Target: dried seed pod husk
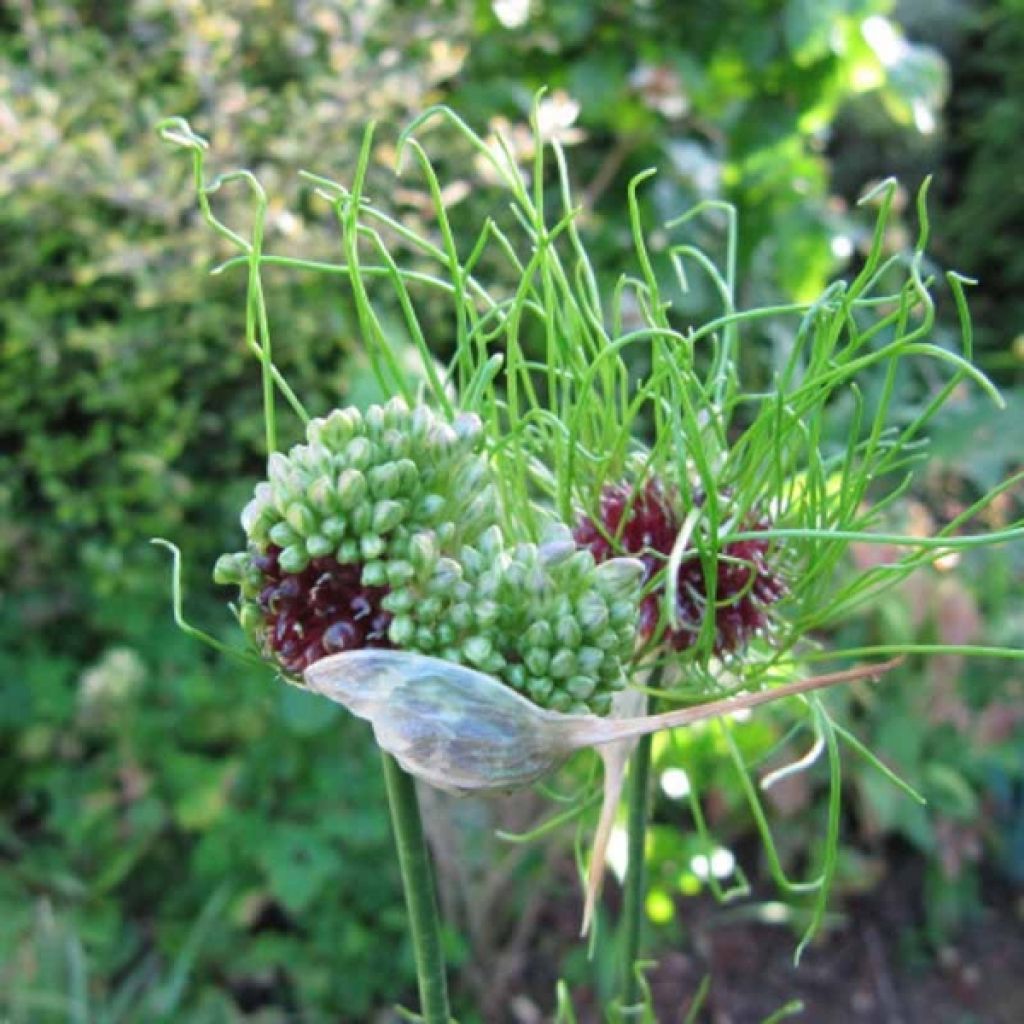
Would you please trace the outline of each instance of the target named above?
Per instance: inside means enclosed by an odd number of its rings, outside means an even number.
[[[392,755],[407,772],[443,790],[458,793],[489,792],[515,789],[531,784],[554,770],[575,749],[565,743],[564,715],[542,709],[490,675],[459,664],[406,651],[364,649],[324,658],[309,667],[303,676],[309,689],[343,705],[355,715],[370,722],[379,746]]]
[[[371,723],[378,744],[395,758],[407,772],[438,788],[454,793],[482,793],[511,790],[529,785],[551,772],[575,751],[594,746],[602,757],[605,773],[603,805],[591,859],[583,924],[586,933],[598,895],[611,826],[621,793],[623,772],[634,742],[643,735],[687,725],[786,697],[859,679],[876,679],[900,662],[898,658],[878,665],[864,666],[652,716],[631,714],[630,704],[638,690],[619,695],[617,716],[604,718],[589,714],[566,714],[540,708],[493,677],[459,664],[406,651],[368,649],[337,654],[314,663],[303,675],[307,686]]]
[[[688,725],[772,701],[853,680],[880,677],[900,660],[859,667],[651,716],[601,717],[590,714],[567,714],[540,708],[490,675],[456,663],[407,651],[366,649],[324,657],[306,670],[304,677],[309,689],[337,702],[371,723],[380,745],[399,760],[408,772],[448,791],[472,792],[515,789],[532,783],[565,760],[573,751],[635,739],[654,732]]]

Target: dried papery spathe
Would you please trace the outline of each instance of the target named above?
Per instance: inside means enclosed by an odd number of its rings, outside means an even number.
[[[591,864],[584,923],[587,929],[599,886],[608,834],[607,823],[618,801],[628,748],[623,743],[657,731],[684,726],[797,694],[859,679],[878,679],[901,659],[800,680],[789,684],[651,716],[608,718],[587,714],[564,714],[538,707],[492,677],[465,666],[406,651],[366,649],[334,655],[318,661],[303,673],[309,689],[345,706],[350,712],[370,722],[379,746],[395,757],[406,771],[436,787],[455,793],[507,791],[531,784],[553,770],[575,751],[594,746],[602,756],[606,773],[604,804]]]

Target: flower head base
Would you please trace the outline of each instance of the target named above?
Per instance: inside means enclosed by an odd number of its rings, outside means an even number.
[[[241,515],[249,549],[220,558],[214,578],[241,587],[241,622],[260,651],[294,679],[325,655],[368,647],[394,647],[433,655],[489,672],[539,705],[561,711],[609,711],[612,694],[626,683],[625,664],[633,654],[643,565],[632,559],[596,560],[590,552],[578,550],[567,527],[551,524],[539,543],[509,544],[498,522],[501,511],[478,417],[463,414],[450,424],[423,405],[412,408],[395,399],[384,406],[338,410],[308,426],[307,443],[270,457],[267,477]]]
[[[605,486],[599,500],[599,521],[584,516],[574,530],[575,541],[601,562],[622,551],[636,557],[644,564],[644,579],[649,580],[665,567],[686,517],[678,512],[679,497],[658,480],[652,479],[638,489],[624,482]],[[772,560],[769,541],[754,539],[729,542],[718,551],[714,600],[714,653],[719,656],[737,653],[769,626],[769,607],[786,594],[787,587]],[[694,648],[700,636],[709,602],[703,564],[695,549],[684,552],[676,581],[677,596],[674,622],[668,625],[663,641],[678,652]],[[663,584],[642,598],[638,628],[643,639],[651,637],[657,628],[665,589]],[[768,529],[770,522],[761,517],[745,527],[749,530]]]
[[[253,556],[252,563],[262,574],[263,585],[258,597],[258,606],[264,617],[264,642],[288,674],[299,676],[311,665],[327,655],[360,648],[390,646],[387,633],[393,616],[380,606],[387,588],[364,586],[358,565],[340,565],[334,555],[314,558],[300,574],[288,574],[280,568],[280,548],[271,545],[266,553]]]

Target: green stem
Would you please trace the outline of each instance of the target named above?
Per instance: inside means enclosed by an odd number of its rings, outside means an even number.
[[[636,964],[639,958],[640,936],[643,919],[646,890],[645,849],[649,804],[648,796],[653,736],[648,735],[641,738],[630,761],[628,807],[628,856],[621,927],[622,965],[625,975],[622,981],[622,1008],[627,1009],[637,1003],[640,998],[639,980],[636,974]],[[648,688],[657,689],[660,685],[663,667],[659,665],[653,671],[647,682]],[[649,702],[647,714],[656,714],[658,701],[652,697]]]
[[[639,956],[640,933],[644,910],[646,878],[645,850],[648,810],[648,795],[652,737],[648,735],[643,737],[639,742],[630,763],[628,821],[628,860],[624,896],[622,928],[623,957],[621,962],[625,975],[622,982],[622,1005],[625,1010],[635,1004],[640,996],[635,966]]]
[[[414,948],[420,1000],[420,1009],[424,1024],[449,1024],[450,1018],[444,962],[441,944],[439,920],[430,861],[425,841],[414,781],[390,755],[382,754],[385,780]]]

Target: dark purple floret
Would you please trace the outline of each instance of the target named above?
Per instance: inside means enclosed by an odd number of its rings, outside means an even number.
[[[630,484],[609,484],[603,489],[599,504],[599,523],[586,516],[573,531],[576,543],[589,549],[598,562],[622,554],[634,555],[644,563],[648,580],[664,567],[684,519],[677,511],[677,501],[658,480],[651,480],[635,492]],[[769,624],[769,607],[786,594],[786,585],[771,561],[771,544],[766,540],[751,539],[729,543],[719,550],[716,572],[714,652],[720,656],[738,651]],[[665,642],[678,652],[691,648],[697,641],[708,605],[705,573],[699,557],[684,558],[677,577],[677,624],[666,631]],[[664,596],[663,586],[643,598],[637,631],[647,640],[657,628]],[[744,528],[752,531],[770,528],[770,522],[764,517],[748,522]]]
[[[281,548],[270,546],[266,553],[254,556],[253,563],[263,575],[265,581],[257,599],[266,621],[265,642],[269,652],[286,671],[297,676],[316,661],[330,654],[367,647],[390,647],[387,634],[392,616],[379,605],[388,591],[388,587],[366,587],[361,582],[361,564],[341,564],[333,557],[316,558],[299,574],[285,573],[277,563]]]

